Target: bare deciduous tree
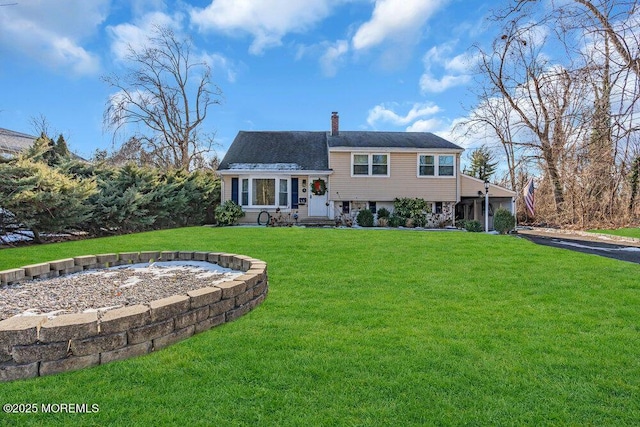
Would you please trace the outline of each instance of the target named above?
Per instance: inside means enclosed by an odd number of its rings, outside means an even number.
[[[549,9],[540,8],[540,1],[515,0],[510,3],[510,8],[495,16],[504,26],[488,52],[479,47],[481,87],[478,106],[465,124],[468,130],[491,130],[497,140],[504,146],[512,182],[521,173],[513,166],[524,161],[527,168],[537,168],[541,177],[536,201],[548,204],[539,208],[543,221],[577,225],[583,227],[606,223],[622,223],[634,209],[626,201],[633,200],[629,182],[635,150],[632,143],[638,131],[637,107],[640,99],[638,37],[640,33],[640,19],[635,17],[637,0],[573,0],[558,2],[551,0]]]
[[[122,76],[116,75],[104,76],[103,80],[118,91],[109,98],[104,115],[104,124],[116,134],[120,131],[128,133],[127,141],[134,140],[145,153],[144,158],[151,158],[157,167],[188,170],[205,155],[211,151],[213,146],[213,133],[204,132],[202,128],[208,115],[209,107],[221,103],[222,91],[211,80],[211,71],[206,62],[196,60],[191,51],[192,45],[189,39],[181,39],[169,28],[157,26],[144,45],[138,49],[130,46],[126,59],[128,66]]]

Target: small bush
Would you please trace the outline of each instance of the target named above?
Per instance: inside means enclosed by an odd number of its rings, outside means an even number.
[[[359,211],[356,218],[357,224],[361,226],[362,227],[373,227],[374,223],[374,216],[370,209],[364,209]]]
[[[515,218],[507,209],[501,208],[495,212],[494,217],[494,226],[495,230],[501,234],[505,234],[512,230],[515,226]]]
[[[390,211],[385,208],[381,208],[377,210],[377,215],[378,219],[387,219],[391,216]]]
[[[378,226],[381,227],[388,227],[389,223],[389,219],[386,217],[381,217],[383,218],[378,218]]]
[[[396,227],[404,226],[406,221],[406,219],[400,216],[394,214],[389,217],[388,224],[391,227],[398,228]]]
[[[411,219],[410,223],[412,227],[425,227],[427,222],[426,214],[431,213],[431,205],[423,199],[417,198],[396,198],[394,201],[394,215],[403,218],[406,224],[406,220]]]
[[[218,225],[223,226],[228,226],[236,224],[239,219],[245,216],[245,213],[240,206],[231,200],[227,200],[227,201],[220,205],[215,208],[215,212],[216,218]]]
[[[479,221],[475,220],[470,220],[472,221],[467,221],[464,223],[464,227],[467,231],[472,232],[481,232],[483,231],[483,227],[481,223]]]

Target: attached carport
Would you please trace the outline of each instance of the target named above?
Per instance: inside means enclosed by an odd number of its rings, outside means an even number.
[[[456,220],[476,220],[484,225],[485,221],[485,182],[481,180],[461,173],[460,178],[460,200],[456,206]],[[493,229],[493,213],[497,210],[501,208],[505,209],[515,215],[516,209],[515,204],[516,192],[494,184],[488,183],[489,207],[489,230]]]

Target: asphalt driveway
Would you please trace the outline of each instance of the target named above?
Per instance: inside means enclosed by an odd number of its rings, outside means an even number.
[[[549,246],[602,256],[640,264],[640,243],[633,241],[616,241],[615,243],[603,242],[603,238],[596,235],[592,236],[581,234],[576,236],[528,230],[527,231],[518,233],[518,235],[531,241],[537,244]]]

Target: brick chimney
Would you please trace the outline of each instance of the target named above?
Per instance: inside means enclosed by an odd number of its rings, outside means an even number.
[[[338,136],[339,134],[339,119],[338,112],[332,112],[331,121],[331,136]]]

